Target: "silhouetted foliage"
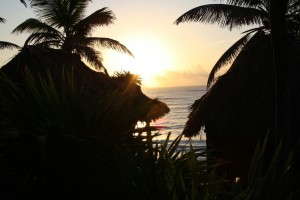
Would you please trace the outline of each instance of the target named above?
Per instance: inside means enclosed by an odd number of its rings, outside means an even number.
[[[106,26],[112,24],[115,19],[113,12],[107,8],[101,8],[85,18],[84,14],[90,0],[77,0],[59,1],[31,0],[30,3],[38,17],[38,19],[32,18],[28,19],[22,23],[13,30],[13,33],[18,33],[29,32],[31,34],[25,42],[24,46],[31,45],[29,44],[60,49],[66,53],[73,54],[85,59],[90,65],[96,69],[102,69],[107,74],[108,74],[102,63],[102,59],[101,52],[94,47],[108,48],[132,55],[130,51],[123,45],[117,41],[109,38],[91,36],[94,29],[100,26]]]
[[[76,56],[68,54],[64,55],[58,50],[35,46],[26,46],[10,62],[1,68],[0,94],[1,122],[1,154],[0,185],[5,192],[1,192],[1,197],[7,199],[60,199],[64,198],[81,199],[88,199],[99,198],[107,195],[113,198],[127,197],[131,199],[141,199],[135,196],[131,198],[132,186],[126,182],[126,174],[120,172],[120,166],[126,167],[127,163],[121,149],[125,144],[129,145],[136,140],[142,144],[142,138],[134,138],[134,127],[139,120],[155,120],[169,112],[167,105],[159,101],[151,99],[142,93],[135,75],[128,73],[120,74],[115,77],[110,77],[102,73],[91,70]],[[156,109],[157,106],[164,109]]]
[[[227,27],[230,29],[250,25],[258,26],[244,32],[245,35],[228,49],[221,57],[213,67],[208,80],[208,90],[206,94],[194,103],[191,107],[191,112],[185,128],[183,134],[187,136],[197,135],[202,128],[207,134],[207,143],[208,149],[218,150],[210,156],[215,156],[221,158],[230,162],[230,163],[219,168],[221,172],[220,174],[228,173],[228,177],[232,179],[237,176],[241,177],[243,183],[247,184],[250,159],[254,151],[257,141],[270,132],[270,145],[268,153],[271,153],[277,139],[282,137],[273,135],[277,117],[277,97],[285,95],[282,93],[278,93],[277,86],[279,80],[274,65],[273,46],[271,33],[270,0],[245,0],[241,1],[233,0],[229,0],[224,3],[218,4],[212,4],[200,6],[187,12],[177,19],[176,24],[191,21],[197,21],[205,23],[216,23],[222,27]],[[289,45],[289,49],[295,59],[299,57],[299,2],[290,0],[285,13],[283,21],[285,21],[287,37],[290,42],[285,45]],[[293,88],[294,94],[298,94],[297,90],[294,86],[297,84],[295,80],[300,75],[299,69],[295,67],[289,71],[290,76],[285,73],[280,76],[286,76],[293,77],[290,86],[285,85],[285,88]],[[225,74],[215,78],[215,74],[222,66],[230,65],[228,70]],[[293,109],[294,115],[285,120],[293,119],[293,124],[299,124],[297,115],[295,115],[298,109],[296,102]],[[300,64],[290,57],[286,60],[293,60],[295,66]],[[294,95],[293,99],[294,103],[298,97]],[[293,141],[297,141],[296,133]],[[289,134],[287,131],[282,134]]]

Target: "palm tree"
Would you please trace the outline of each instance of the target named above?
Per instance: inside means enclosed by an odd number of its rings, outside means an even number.
[[[11,50],[15,49],[19,49],[21,48],[17,45],[9,42],[1,41],[0,42],[0,50],[7,49],[11,49]],[[5,19],[0,17],[0,23],[4,23],[5,21]]]
[[[215,75],[218,70],[234,61],[238,62],[238,60],[242,54],[243,50],[247,48],[249,43],[254,39],[260,40],[261,38],[254,36],[263,32],[269,35],[271,30],[270,22],[271,24],[270,13],[270,0],[227,0],[227,4],[211,4],[199,6],[188,11],[179,17],[175,22],[176,25],[185,22],[192,22],[215,23],[223,27],[227,27],[231,30],[234,28],[240,28],[244,26],[254,25],[258,26],[244,32],[244,36],[232,45],[220,58],[213,67],[209,75],[207,83],[207,87],[210,88],[215,80],[216,80]],[[289,21],[289,32],[295,36],[299,37],[299,21],[298,17],[299,5],[296,0],[288,0],[288,10],[286,13],[286,17]]]
[[[175,21],[176,24],[193,21],[207,23],[216,23],[222,27],[227,27],[231,30],[234,28],[239,28],[243,26],[254,25],[258,26],[244,32],[244,36],[231,46],[219,59],[213,67],[210,73],[207,83],[207,87],[211,88],[217,79],[215,76],[216,72],[221,68],[231,63],[230,68],[240,67],[244,67],[238,64],[243,62],[245,53],[247,51],[261,51],[261,55],[265,55],[264,48],[256,49],[253,48],[253,44],[259,42],[268,43],[272,43],[273,47],[270,46],[268,51],[272,51],[275,47],[274,56],[270,61],[274,61],[275,65],[273,71],[276,70],[275,76],[277,76],[274,81],[277,92],[277,97],[276,101],[281,105],[275,105],[281,114],[274,114],[277,115],[281,115],[286,110],[286,105],[282,105],[286,98],[286,93],[285,88],[288,88],[286,79],[287,69],[286,63],[287,59],[287,55],[280,55],[284,51],[286,51],[286,44],[290,41],[299,41],[300,37],[300,21],[299,16],[300,4],[299,0],[289,0],[281,1],[276,3],[269,0],[245,0],[241,1],[237,0],[227,0],[227,4],[210,4],[197,7],[186,12]],[[275,124],[278,116],[275,116],[274,128],[281,125]],[[291,119],[291,117],[284,116],[279,118]],[[297,57],[297,55],[288,57],[291,61],[291,57]],[[251,59],[257,59],[255,56]],[[273,7],[273,12],[270,11]],[[288,43],[291,47],[291,42]],[[294,47],[294,52],[297,52]]]
[[[276,70],[273,63],[274,59],[272,41],[272,18],[270,18],[270,0],[228,0],[226,4],[210,4],[197,7],[185,13],[176,20],[176,24],[192,21],[207,23],[216,23],[222,27],[227,27],[230,29],[251,25],[258,26],[244,32],[244,36],[231,46],[220,58],[213,67],[209,76],[207,85],[209,89],[208,92],[191,106],[191,112],[185,128],[182,134],[189,136],[198,134],[199,130],[204,127],[207,134],[207,144],[208,148],[221,150],[220,157],[232,161],[232,164],[224,171],[229,172],[230,176],[242,176],[242,180],[247,181],[247,176],[249,164],[257,140],[262,138],[269,131],[274,129],[277,105],[275,96],[282,96],[275,87],[280,80],[277,79]],[[286,36],[296,44],[299,40],[300,36],[299,31],[299,13],[300,7],[299,0],[287,0],[287,10],[284,12]],[[223,75],[215,78],[216,72],[222,67],[231,63],[229,70]],[[300,74],[294,69],[294,77]],[[294,106],[294,115],[297,111]]]
[[[115,19],[113,12],[107,8],[103,8],[98,10],[86,17],[84,17],[84,13],[90,0],[66,0],[62,1],[48,0],[30,0],[31,5],[37,14],[39,19],[32,18],[28,19],[22,23],[13,30],[13,33],[17,33],[30,32],[31,34],[25,42],[25,46],[30,45],[37,45],[47,47],[60,49],[65,53],[76,55],[84,59],[96,69],[103,69],[106,74],[108,74],[105,68],[102,64],[101,52],[95,49],[95,46],[103,47],[113,49],[128,54],[132,56],[131,52],[123,45],[117,41],[109,38],[97,37],[90,36],[94,29],[99,26],[106,26],[112,24]]]
[[[274,64],[276,71],[277,102],[276,125],[276,133],[284,139],[284,151],[283,158],[296,145],[299,138],[298,134],[300,129],[300,117],[298,105],[300,98],[298,95],[300,92],[300,88],[297,83],[299,75],[299,66],[300,60],[299,56],[300,52],[299,39],[299,21],[300,0],[282,0],[280,1],[270,1],[270,8],[271,30],[274,59]],[[293,30],[297,33],[291,36],[290,32],[291,24],[298,28]],[[295,14],[297,17],[291,18],[291,13]],[[298,163],[298,170],[300,167]]]

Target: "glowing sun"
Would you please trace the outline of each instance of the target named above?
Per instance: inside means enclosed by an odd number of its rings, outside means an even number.
[[[147,37],[136,37],[132,38],[128,38],[123,44],[133,53],[134,57],[118,53],[111,53],[107,56],[103,58],[108,61],[105,62],[109,65],[108,70],[112,69],[115,71],[129,71],[140,76],[142,80],[143,85],[150,87],[158,86],[155,80],[155,76],[163,74],[165,70],[172,68],[172,60],[170,55],[170,51],[164,45],[163,41],[160,41],[155,38]]]

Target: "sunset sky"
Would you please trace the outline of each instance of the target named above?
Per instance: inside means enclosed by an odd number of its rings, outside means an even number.
[[[214,25],[197,23],[186,23],[175,26],[174,22],[181,14],[197,6],[209,3],[215,3],[218,1],[198,0],[93,0],[88,9],[86,15],[90,14],[98,9],[105,7],[109,7],[114,13],[117,19],[113,25],[106,27],[100,27],[94,31],[94,36],[107,37],[117,40],[126,46],[135,56],[134,58],[119,53],[112,50],[101,50],[104,58],[104,64],[110,75],[114,74],[115,71],[128,70],[141,76],[144,87],[161,87],[178,86],[205,85],[211,68],[224,51],[238,39],[241,35],[242,30],[238,30],[230,31]],[[16,35],[9,34],[13,29],[27,18],[35,17],[32,9],[24,7],[19,0],[1,0],[0,7],[0,16],[8,21],[4,24],[0,24],[0,40],[12,42],[22,46],[28,34]],[[18,51],[2,51],[0,55],[0,66],[9,61]]]

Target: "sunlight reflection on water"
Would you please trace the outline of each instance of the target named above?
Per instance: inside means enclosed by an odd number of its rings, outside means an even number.
[[[164,117],[158,120],[151,124],[151,126],[156,126],[165,127],[158,131],[161,135],[154,138],[154,141],[164,141],[166,138],[169,132],[171,132],[170,141],[172,141],[181,134],[184,128],[185,124],[188,119],[189,107],[207,91],[205,86],[191,86],[189,87],[181,87],[159,88],[144,88],[143,91],[145,94],[151,98],[157,98],[168,105],[170,109],[170,113]],[[198,147],[206,145],[206,139],[205,134],[202,130],[199,135],[195,137],[191,138],[193,146]],[[190,139],[186,137],[182,137],[181,144],[185,143]],[[140,122],[137,127],[143,127],[146,125]]]

